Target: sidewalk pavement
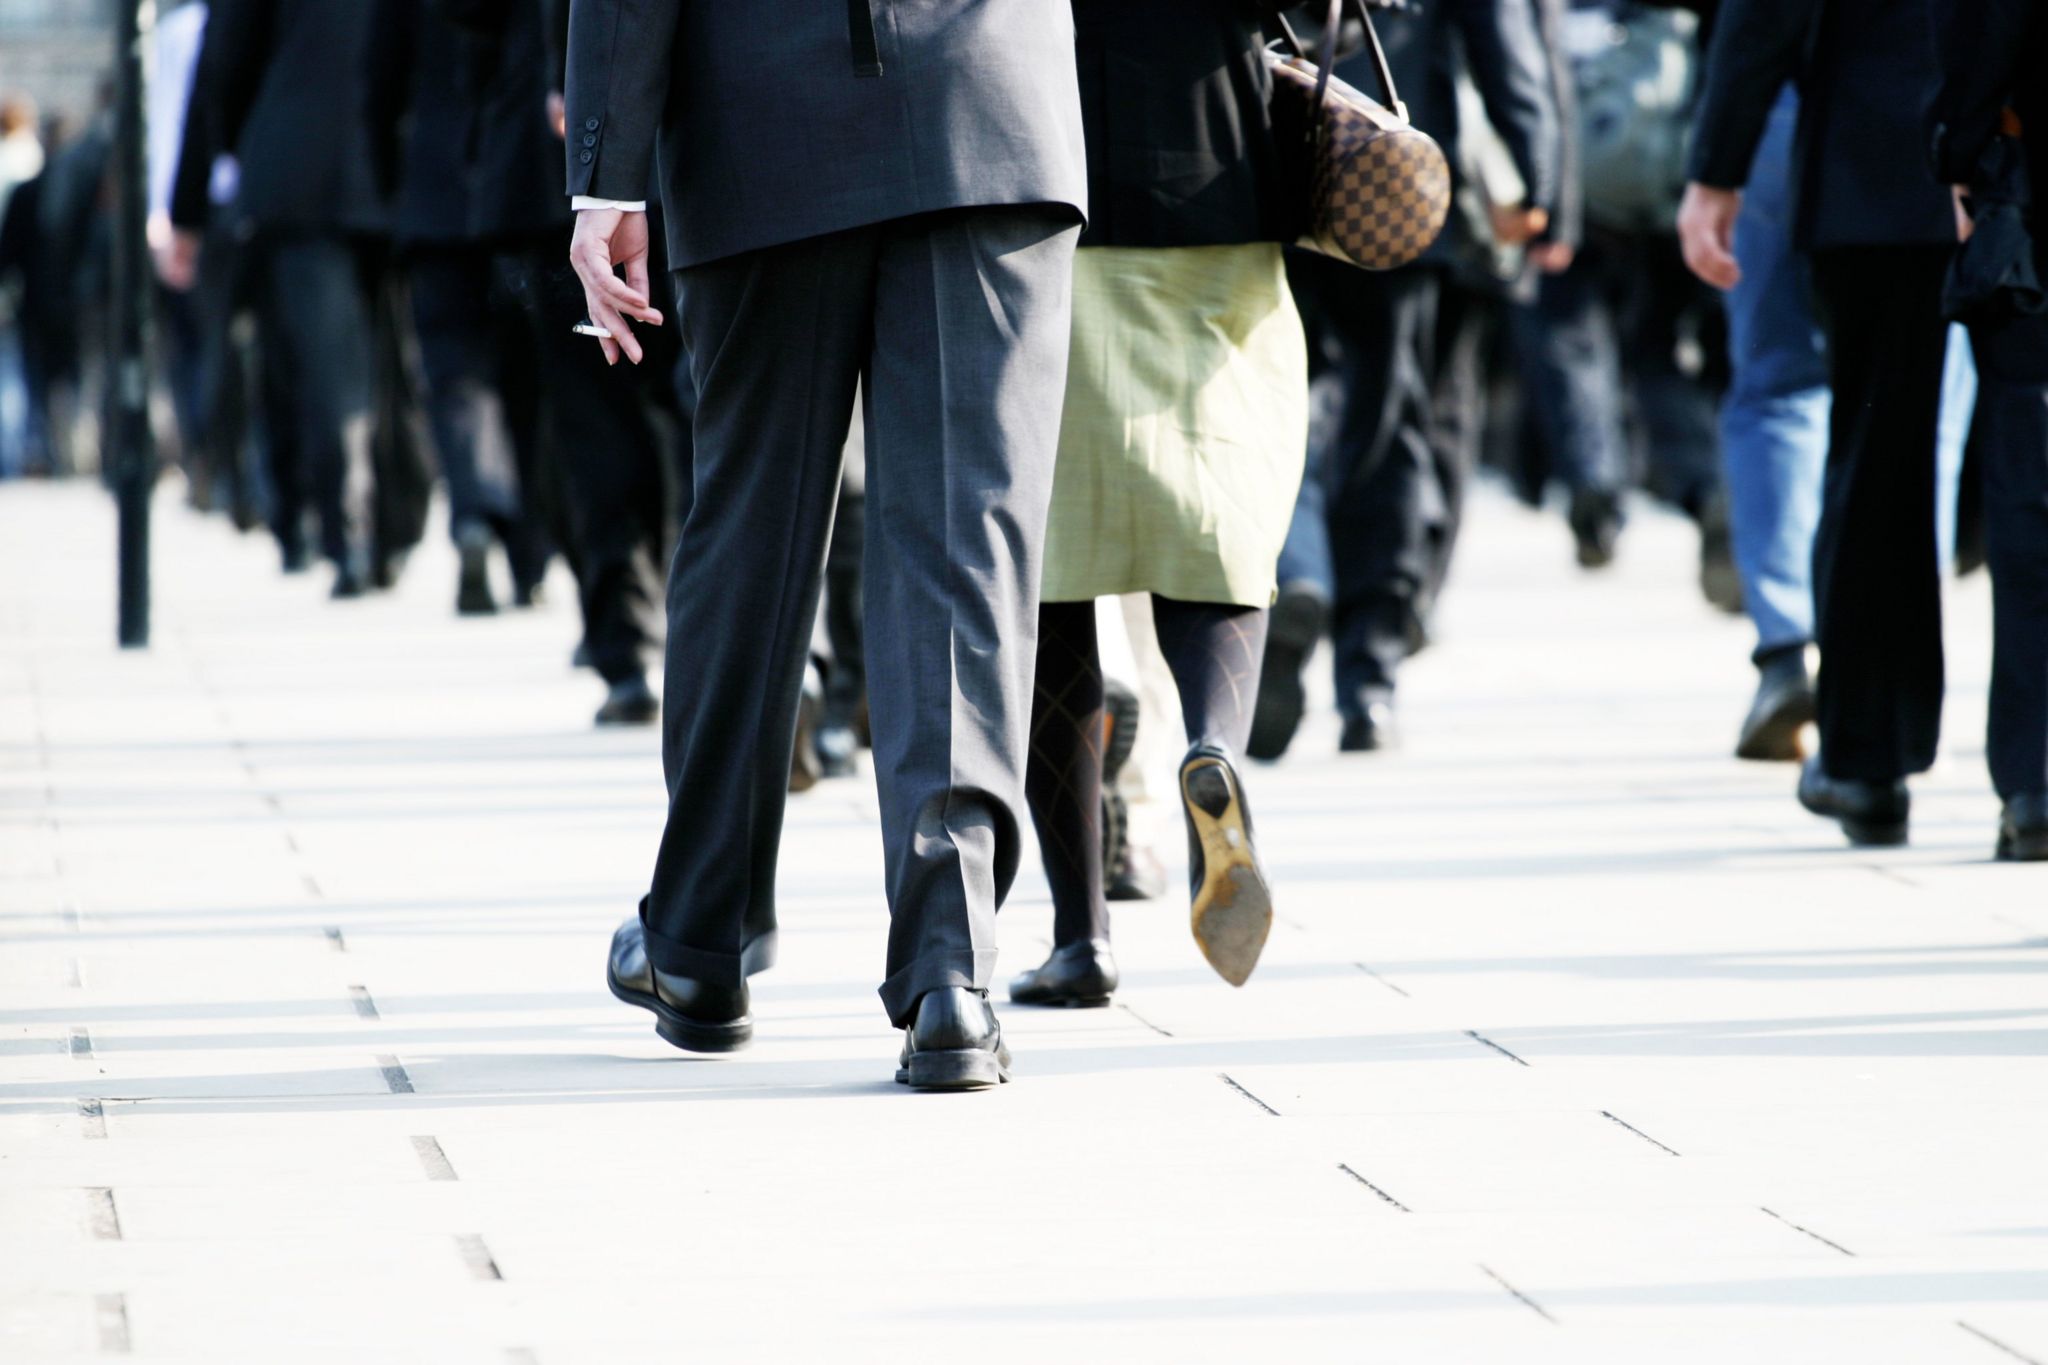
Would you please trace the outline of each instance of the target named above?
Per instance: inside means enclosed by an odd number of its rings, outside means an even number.
[[[454,620],[452,553],[430,545],[394,596],[330,605],[321,576],[279,578],[268,543],[159,503],[155,647],[113,649],[112,506],[97,488],[0,487],[0,1361],[475,1362],[1290,1361],[1983,1362],[2048,1359],[2048,870],[1989,863],[1996,811],[1980,759],[1989,616],[1981,579],[1952,593],[1950,752],[1917,790],[1913,847],[1857,853],[1791,802],[1792,771],[1727,758],[1750,683],[1747,630],[1698,602],[1686,527],[1645,511],[1608,576],[1580,575],[1559,522],[1481,498],[1435,648],[1413,665],[1402,753],[1340,761],[1328,721],[1250,782],[1281,915],[1258,975],[1234,992],[1202,965],[1177,898],[1116,910],[1125,988],[1107,1011],[1004,1011],[1019,1079],[995,1094],[912,1096],[890,1082],[896,1044],[876,1001],[885,922],[871,785],[836,781],[792,802],[783,867],[784,964],[756,981],[757,1045],[725,1059],[677,1054],[603,987],[605,942],[645,885],[664,803],[654,735],[592,731],[596,685],[568,668],[576,621],[566,580],[538,612]],[[1005,976],[1044,952],[1050,914],[1035,870],[1002,918]]]

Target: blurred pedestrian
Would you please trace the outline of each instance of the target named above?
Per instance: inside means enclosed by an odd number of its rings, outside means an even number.
[[[1742,279],[1732,240],[1753,158],[1782,85],[1798,73],[1801,93],[1792,176],[1795,242],[1811,256],[1834,398],[1814,573],[1819,669],[1815,702],[1822,747],[1803,769],[1798,796],[1807,809],[1837,820],[1853,844],[1897,844],[1907,839],[1911,808],[1906,778],[1931,766],[1938,748],[1943,679],[1935,469],[1947,336],[1941,296],[1958,235],[1952,198],[1904,148],[1925,144],[1918,118],[1941,76],[1928,37],[1930,0],[1871,0],[1852,9],[1840,0],[1731,0],[1722,10],[1708,68],[1680,229],[1688,262],[1703,279],[1726,290]],[[2023,754],[2042,720],[2020,703],[1994,731],[1994,771],[2015,776],[2042,769]],[[2028,648],[2026,592],[2022,587],[2001,601],[2000,656]],[[2015,427],[2001,456],[2016,468],[2026,447],[2024,427]],[[2031,784],[2023,778],[2014,792],[2024,813]]]
[[[1959,232],[1966,240],[1947,291],[1948,306],[1966,311],[1978,365],[1987,562],[1992,576],[1995,637],[1987,752],[1994,785],[2003,802],[1996,856],[2016,860],[2048,860],[2048,291],[2048,238],[2038,216],[2022,216],[2037,194],[2048,193],[2048,4],[2040,0],[1933,0],[1942,76],[1930,109],[1935,174],[1957,195]],[[1986,279],[1997,285],[1977,294]]]
[[[671,805],[648,897],[615,937],[608,976],[619,996],[654,1013],[661,1036],[689,1050],[730,1050],[752,1037],[746,978],[775,958],[774,878],[800,698],[855,385],[864,378],[869,525],[866,623],[872,716],[892,922],[883,1004],[906,1038],[898,1079],[918,1088],[983,1088],[1007,1079],[1007,1052],[985,995],[994,964],[993,918],[1018,868],[1033,635],[1068,338],[1073,246],[1085,194],[1071,21],[1064,7],[1035,0],[935,0],[885,11],[813,0],[781,7],[772,23],[742,6],[579,0],[573,9],[567,98],[570,187],[580,210],[572,254],[606,360],[644,358],[632,324],[665,325],[649,297],[648,218],[640,209],[657,132],[679,329],[696,383],[694,501],[671,568],[663,749]]]
[[[1076,0],[1074,7],[1089,159],[1090,220],[1075,267],[1073,340],[1046,552],[1027,789],[1054,905],[1054,950],[1047,962],[1011,983],[1011,1000],[1031,1004],[1104,1004],[1115,987],[1103,869],[1104,680],[1096,630],[1097,597],[1148,593],[1158,640],[1178,691],[1189,746],[1179,764],[1179,797],[1189,835],[1193,935],[1223,978],[1241,986],[1255,966],[1271,926],[1271,893],[1255,847],[1241,773],[1280,550],[1298,486],[1307,431],[1306,348],[1279,244],[1301,234],[1300,209],[1286,199],[1260,16],[1272,8],[1239,0]]]
[[[410,528],[392,524],[392,506],[377,502],[379,353],[374,328],[389,211],[369,136],[372,7],[310,0],[213,0],[198,80],[217,146],[234,152],[239,166],[238,216],[251,233],[247,246],[272,411],[273,521],[288,566],[304,556],[302,516],[309,501],[319,516],[321,553],[335,565],[334,596],[350,598],[391,577]]]
[[[1464,231],[1457,218],[1423,260],[1399,270],[1372,274],[1326,258],[1297,252],[1290,269],[1308,333],[1314,422],[1308,467],[1282,557],[1252,754],[1267,759],[1284,753],[1306,710],[1300,672],[1328,619],[1344,752],[1369,752],[1395,742],[1394,704],[1400,666],[1421,640],[1427,596],[1441,580],[1451,517],[1444,471],[1461,463],[1437,417],[1439,303]],[[1379,22],[1390,64],[1415,126],[1437,138],[1455,167],[1460,161],[1458,73],[1468,70],[1520,176],[1522,199],[1500,206],[1485,227],[1512,250],[1570,251],[1552,232],[1560,211],[1562,142],[1554,76],[1533,0],[1451,0],[1389,13]],[[1370,58],[1361,53],[1338,65],[1337,75],[1362,88],[1373,87]]]

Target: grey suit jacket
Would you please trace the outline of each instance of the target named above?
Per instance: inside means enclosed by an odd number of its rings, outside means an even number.
[[[568,192],[629,201],[647,197],[656,150],[673,265],[683,267],[778,244],[936,210],[1008,204],[1061,204],[1086,213],[1086,177],[1070,0],[778,0],[768,6],[725,0],[572,0],[568,64]]]

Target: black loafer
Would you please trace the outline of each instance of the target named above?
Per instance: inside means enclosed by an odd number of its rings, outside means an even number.
[[[1041,966],[1014,977],[1009,988],[1010,1002],[1021,1005],[1077,1007],[1106,1007],[1120,977],[1107,940],[1084,940],[1056,948]]]
[[[1797,761],[1805,757],[1805,728],[1815,720],[1816,708],[1810,645],[1796,645],[1774,650],[1758,659],[1759,684],[1739,737],[1735,755],[1747,761]]]
[[[714,1053],[734,1051],[750,1043],[753,1031],[747,990],[712,985],[693,978],[662,973],[653,968],[646,955],[643,925],[637,913],[622,924],[615,934],[608,959],[607,980],[612,993],[622,1001],[648,1010],[656,1016],[656,1033],[674,1046],[688,1051]]]
[[[1888,783],[1834,778],[1826,773],[1818,756],[1805,762],[1796,793],[1801,805],[1816,815],[1837,820],[1852,845],[1880,847],[1897,846],[1907,843],[1910,811],[1910,793],[1903,778]]]
[[[973,1090],[990,1088],[1008,1082],[1011,1058],[985,993],[962,987],[946,987],[926,993],[918,1002],[914,1022],[905,1032],[905,1041],[895,1078],[898,1083],[925,1090]]]
[[[642,674],[610,684],[606,699],[595,715],[594,722],[601,727],[650,725],[659,718],[660,704]]]
[[[1242,986],[1254,970],[1269,934],[1273,916],[1271,894],[1252,840],[1252,825],[1239,776],[1227,753],[1217,746],[1205,744],[1192,748],[1180,768],[1180,783],[1188,829],[1192,931],[1200,950],[1215,970],[1233,986]]]
[[[456,607],[457,614],[467,616],[496,614],[498,607],[489,578],[489,559],[492,537],[488,527],[472,523],[463,526],[456,536],[460,566]]]
[[[2000,861],[2048,861],[2048,791],[2017,794],[2007,801],[2002,814],[1996,856]]]

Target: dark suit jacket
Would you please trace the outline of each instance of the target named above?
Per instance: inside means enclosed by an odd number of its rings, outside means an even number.
[[[1290,194],[1271,116],[1271,80],[1263,53],[1267,39],[1261,21],[1273,11],[1259,0],[1073,0],[1088,170],[1089,225],[1081,246],[1170,247],[1292,241],[1305,231],[1306,198]]]
[[[1941,80],[1929,113],[1935,174],[1943,183],[1960,184],[1972,180],[1981,154],[1999,130],[2001,110],[2010,105],[2020,118],[2035,203],[2048,195],[2048,0],[1938,0],[1934,7]],[[2036,240],[2042,237],[2037,209]]]
[[[1086,183],[1071,11],[1065,0],[778,0],[767,6],[720,0],[573,0],[568,66],[568,191],[624,201],[642,198],[657,149],[673,264],[679,268],[751,250],[931,211],[972,206],[1048,203],[1085,211]]]
[[[410,241],[500,241],[551,234],[565,227],[571,217],[562,191],[561,144],[547,121],[546,100],[558,77],[550,61],[542,0],[378,0],[389,16],[395,60],[384,64],[403,73],[404,92],[395,94],[390,119],[409,112],[396,208],[396,235]]]
[[[1707,64],[1689,178],[1722,189],[1742,187],[1776,94],[1788,79],[1798,79],[1801,99],[1794,171],[1796,235],[1803,246],[1953,244],[1953,216],[1946,190],[1926,172],[1922,116],[1937,82],[1928,0],[1724,0]]]
[[[378,233],[389,225],[385,196],[377,180],[368,108],[374,7],[365,0],[213,0],[194,100],[205,98],[215,144],[233,150],[242,166],[238,210],[259,228]]]

